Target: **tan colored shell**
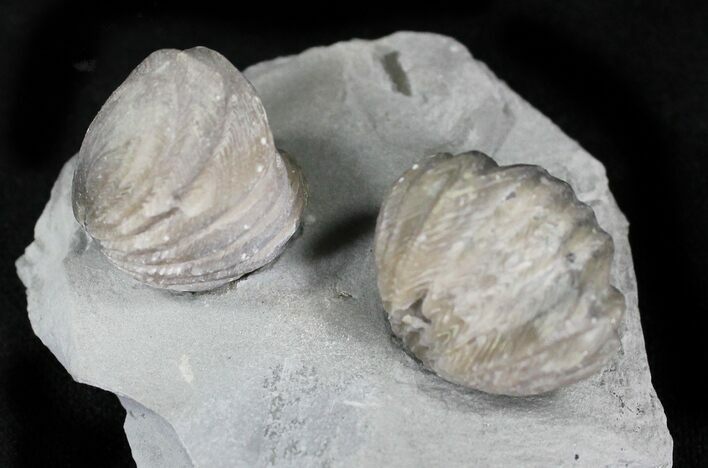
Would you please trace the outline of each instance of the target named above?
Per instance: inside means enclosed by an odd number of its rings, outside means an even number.
[[[184,51],[168,49],[156,51],[143,61],[108,99],[90,126],[83,142],[73,183],[73,207],[75,216],[111,262],[137,279],[155,287],[187,291],[205,290],[224,284],[260,267],[274,259],[297,229],[305,202],[304,184],[299,171],[290,161],[276,150],[263,106],[251,84],[221,55],[209,49],[200,47]]]
[[[625,305],[623,295],[610,285],[610,268],[613,252],[613,241],[598,225],[591,208],[578,201],[569,185],[549,175],[541,167],[524,165],[499,167],[492,159],[477,151],[454,156],[442,153],[413,166],[400,178],[383,204],[377,224],[375,248],[379,290],[393,330],[424,364],[447,380],[487,392],[512,395],[539,394],[579,380],[602,368],[620,347],[617,331]]]

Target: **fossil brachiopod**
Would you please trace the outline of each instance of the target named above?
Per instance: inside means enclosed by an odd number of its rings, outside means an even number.
[[[184,51],[168,49],[156,51],[143,61],[108,99],[88,129],[80,151],[73,183],[73,209],[76,218],[112,263],[139,280],[156,287],[187,291],[198,291],[216,287],[263,266],[277,256],[297,229],[304,205],[304,184],[298,169],[275,148],[263,106],[251,84],[223,56],[209,49],[200,47]]]
[[[579,380],[600,369],[619,348],[617,329],[624,309],[624,296],[608,282],[614,246],[609,235],[600,229],[591,208],[578,201],[570,186],[536,166],[522,165],[499,167],[492,159],[477,151],[458,155],[438,154],[412,167],[396,183],[384,203],[377,222],[375,249],[380,293],[393,330],[423,363],[447,380],[487,392],[512,395],[539,394]]]

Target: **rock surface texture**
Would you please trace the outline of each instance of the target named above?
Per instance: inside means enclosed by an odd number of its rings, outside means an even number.
[[[191,294],[160,291],[141,284],[108,263],[72,217],[71,182],[75,159],[65,165],[36,228],[36,240],[18,262],[18,271],[27,288],[29,314],[34,330],[76,380],[115,392],[128,410],[125,427],[136,460],[142,466],[666,466],[671,464],[672,443],[660,402],[652,388],[638,312],[635,278],[627,235],[628,225],[609,192],[603,167],[557,127],[510,90],[453,39],[429,34],[400,33],[375,41],[350,41],[255,65],[244,72],[263,99],[277,146],[292,154],[311,185],[303,230],[275,262],[235,283],[207,293]],[[441,152],[458,153],[472,149],[484,151],[501,164],[537,164],[573,186],[580,200],[593,207],[600,225],[616,240],[611,282],[626,296],[626,314],[619,329],[620,350],[609,365],[587,380],[540,396],[517,398],[491,395],[446,382],[406,354],[392,336],[377,290],[373,250],[374,224],[385,193],[403,171],[425,155]]]

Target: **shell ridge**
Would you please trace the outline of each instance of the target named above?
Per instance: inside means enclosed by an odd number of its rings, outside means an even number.
[[[400,255],[398,260],[395,262],[393,270],[394,276],[393,290],[399,292],[401,289],[400,283],[397,281],[401,267],[406,264],[413,253],[413,246],[417,246],[420,241],[420,235],[426,228],[431,217],[443,199],[443,195],[446,189],[453,185],[459,176],[455,177],[449,177],[441,189],[436,194],[434,201],[430,205],[425,214],[420,216],[422,221],[419,227],[410,238],[412,240],[408,242],[409,247]],[[438,160],[438,156],[449,161],[453,158],[446,157],[444,153],[428,160]],[[409,304],[395,306],[401,309],[405,309],[411,305]]]

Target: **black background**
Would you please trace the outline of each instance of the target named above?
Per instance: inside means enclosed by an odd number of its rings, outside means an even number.
[[[466,9],[445,10],[436,2],[384,11],[379,4],[340,2],[314,7],[300,5],[287,7],[264,1],[246,7],[236,0],[227,9],[202,0],[183,7],[171,2],[124,3],[109,7],[99,1],[67,3],[43,0],[0,3],[0,220],[2,227],[0,258],[0,466],[133,466],[123,428],[124,412],[113,395],[74,381],[32,332],[27,317],[24,290],[15,272],[14,262],[33,238],[33,228],[62,164],[79,149],[85,129],[111,91],[153,50],[165,47],[186,48],[201,44],[219,50],[240,69],[262,60],[353,37],[376,38],[401,29],[438,32],[457,38],[521,95],[541,110],[606,166],[612,190],[631,223],[630,237],[638,276],[641,317],[654,385],[664,406],[675,445],[676,466],[708,466],[708,383],[707,320],[708,206],[708,2],[596,2],[584,0],[469,3]]]

